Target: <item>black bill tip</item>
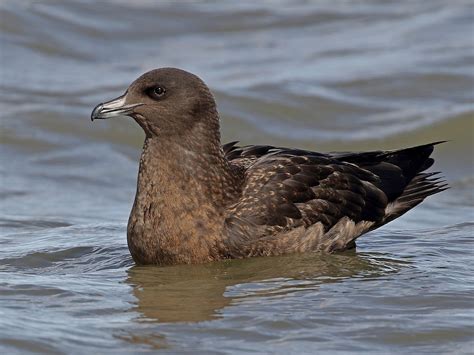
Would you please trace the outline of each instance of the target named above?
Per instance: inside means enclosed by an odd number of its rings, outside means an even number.
[[[94,119],[98,119],[99,117],[99,115],[102,110],[105,104],[101,103],[97,105],[93,110],[90,117],[91,117],[91,121],[94,121]]]

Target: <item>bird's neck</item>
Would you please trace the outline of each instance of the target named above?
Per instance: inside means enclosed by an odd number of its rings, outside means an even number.
[[[160,264],[205,262],[218,258],[222,235],[222,227],[217,223],[224,220],[225,206],[231,203],[236,198],[239,188],[236,184],[236,174],[228,163],[220,146],[219,137],[191,137],[180,139],[150,137],[145,140],[139,171],[136,197],[129,221],[128,230],[128,243],[134,259],[137,263],[149,263]]]

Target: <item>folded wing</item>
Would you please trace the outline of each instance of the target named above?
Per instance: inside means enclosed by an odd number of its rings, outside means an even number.
[[[344,250],[354,245],[354,241],[360,234],[383,225],[404,213],[419,203],[426,197],[447,188],[431,173],[421,173],[434,163],[429,156],[433,149],[433,144],[396,151],[379,152],[322,154],[303,150],[279,148],[270,146],[256,146],[238,147],[231,143],[223,147],[229,161],[245,170],[245,181],[240,198],[229,208],[226,224],[230,240],[240,252],[246,252],[242,245],[249,244],[249,254],[276,254],[285,252],[285,247],[299,245],[287,238],[299,238],[306,247],[311,249]]]

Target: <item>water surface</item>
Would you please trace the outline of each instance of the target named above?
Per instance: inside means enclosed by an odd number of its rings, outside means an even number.
[[[0,348],[2,353],[115,353],[152,352],[202,354],[259,353],[301,354],[306,353],[472,353],[474,345],[473,279],[474,181],[473,162],[474,74],[474,10],[469,1],[281,1],[272,2],[198,1],[178,3],[170,1],[5,1],[0,2],[0,116],[1,120],[0,181]],[[275,144],[323,151],[395,148],[442,140],[450,140],[436,149],[436,170],[442,170],[452,189],[431,198],[406,216],[360,239],[358,250],[336,255],[309,254],[161,268],[134,266],[126,245],[126,223],[135,192],[136,174],[143,135],[138,126],[128,119],[89,123],[90,110],[99,102],[121,95],[130,82],[146,70],[164,66],[180,67],[202,76],[216,95],[221,113],[223,141],[239,140],[244,144]]]

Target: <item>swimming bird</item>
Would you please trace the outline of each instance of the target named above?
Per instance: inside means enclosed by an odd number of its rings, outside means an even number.
[[[333,153],[320,153],[306,150],[262,145],[239,146],[236,141],[221,146],[219,119],[216,103],[210,90],[200,78],[186,71],[174,68],[162,68],[147,72],[134,81],[122,96],[96,106],[91,115],[92,120],[126,116],[132,117],[146,134],[139,166],[137,189],[127,228],[127,239],[130,252],[136,263],[161,265],[201,263],[224,259],[316,251],[331,253],[353,248],[358,237],[399,217],[420,203],[427,197],[445,190],[447,186],[437,172],[424,172],[435,162],[430,156],[437,142],[399,150]]]

